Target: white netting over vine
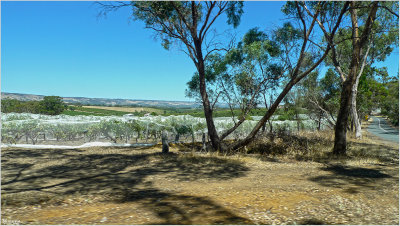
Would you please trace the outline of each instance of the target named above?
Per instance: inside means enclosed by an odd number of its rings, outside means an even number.
[[[206,122],[204,118],[193,117],[188,115],[172,116],[149,116],[145,117],[129,116],[73,116],[61,115],[53,116],[24,113],[6,113],[1,116],[2,123],[1,124],[2,146],[20,143],[39,145],[65,143],[73,141],[80,144],[75,147],[88,143],[96,144],[101,147],[100,140],[108,145],[115,144],[146,144],[160,142],[162,131],[167,131],[172,140],[176,142],[183,141],[200,141],[202,134],[207,132]],[[238,127],[236,131],[231,134],[229,138],[240,139],[247,135],[258,121],[260,117],[253,117],[253,120],[248,120]],[[228,117],[223,117],[219,118],[215,118],[215,123],[218,133],[222,133],[234,125],[233,119]],[[274,121],[273,123],[275,128],[296,128],[296,121]],[[310,120],[303,120],[302,124],[304,129],[308,129],[315,128],[315,124]]]

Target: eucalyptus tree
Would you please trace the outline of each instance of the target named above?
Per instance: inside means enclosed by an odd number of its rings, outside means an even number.
[[[228,24],[238,25],[242,12],[243,2],[206,1],[202,2],[174,2],[149,2],[139,1],[130,3],[122,2],[101,4],[105,12],[127,6],[131,6],[133,18],[145,22],[147,28],[154,30],[157,37],[161,39],[163,47],[167,49],[173,44],[177,44],[192,60],[196,66],[199,79],[199,90],[211,142],[214,149],[226,149],[220,145],[223,138],[240,126],[241,119],[219,137],[216,130],[213,119],[213,105],[210,101],[206,81],[206,64],[213,53],[221,53],[230,43],[222,43],[213,38],[211,27],[218,18],[225,13],[228,19]],[[262,126],[270,119],[282,100],[292,87],[314,70],[322,63],[330,50],[331,45],[320,46],[321,37],[315,30],[317,19],[322,16],[327,16],[323,13],[326,2],[313,2],[313,7],[309,9],[311,16],[306,13],[304,5],[298,2],[287,2],[283,10],[290,18],[293,23],[287,23],[273,34],[278,41],[278,48],[282,49],[279,56],[286,66],[280,75],[287,78],[287,82],[280,93],[269,107],[266,113],[247,136],[241,140],[226,148],[233,149],[238,149],[251,142]],[[246,96],[243,107],[246,113],[246,107],[256,103],[257,94],[263,87],[251,83],[247,84],[249,74],[245,74],[240,80],[244,89],[239,89],[241,95]],[[324,20],[323,24],[329,33],[329,39],[333,39],[343,16],[347,10],[349,3],[345,3],[336,13],[329,14],[329,20]],[[311,55],[310,61],[306,60]],[[250,101],[254,95],[254,101]]]
[[[394,23],[388,23],[390,27],[381,26],[391,20],[387,16],[387,12],[393,15],[391,11],[388,11],[385,2],[375,2],[367,4],[359,2],[352,2],[350,10],[352,33],[351,37],[352,43],[352,51],[348,74],[343,83],[341,97],[340,110],[337,119],[337,124],[335,128],[335,143],[333,153],[337,155],[341,155],[346,153],[346,140],[347,120],[350,108],[356,128],[356,137],[361,138],[361,127],[359,118],[357,113],[356,100],[359,82],[360,78],[367,63],[372,64],[376,56],[378,59],[384,59],[387,54],[394,48],[389,47],[393,43],[397,43],[398,39],[398,23],[396,18]],[[333,58],[335,67],[340,71],[340,65],[337,60]],[[341,71],[341,78],[345,74]],[[368,58],[370,58],[370,62],[367,62]],[[398,10],[398,2],[397,4],[397,12]],[[364,16],[368,13],[367,17]],[[374,54],[369,54],[371,52]]]
[[[305,11],[304,6],[297,2],[288,2],[283,9],[284,13],[291,17],[293,20],[283,24],[283,26],[273,31],[270,37],[254,28],[248,32],[238,46],[227,53],[225,57],[217,57],[227,64],[223,67],[218,67],[219,76],[210,76],[210,83],[217,84],[218,78],[226,78],[215,87],[222,89],[222,94],[227,97],[232,96],[237,98],[234,99],[226,98],[228,103],[234,103],[245,108],[241,107],[243,115],[256,104],[260,102],[260,97],[268,90],[277,86],[284,81],[283,89],[276,98],[272,101],[266,113],[245,138],[236,142],[228,148],[233,149],[237,149],[246,145],[251,142],[259,131],[271,117],[281,102],[292,88],[321,64],[327,55],[330,49],[328,44],[321,52],[321,46],[317,44],[323,40],[314,29],[316,24],[316,20],[320,15],[324,2],[319,2],[314,5],[313,10],[314,14],[310,17]],[[330,20],[324,22],[333,37],[339,27],[341,19],[346,11],[349,4],[345,3],[342,7],[336,14],[330,14]],[[245,117],[239,117],[239,121],[235,122],[232,128],[226,130],[221,136],[221,138],[233,131],[245,120]],[[192,80],[189,85],[197,84]],[[215,66],[214,63],[209,66]]]
[[[41,106],[40,113],[44,114],[53,115],[58,115],[63,112],[66,108],[66,104],[63,102],[62,97],[56,96],[45,96],[42,101],[39,102],[40,106]]]
[[[361,137],[361,126],[357,111],[356,103],[357,91],[360,78],[366,65],[370,65],[376,60],[383,61],[388,54],[393,50],[393,46],[398,43],[398,14],[394,13],[398,11],[398,2],[361,2],[351,1],[347,16],[344,23],[347,27],[340,29],[338,35],[330,37],[330,33],[324,29],[323,21],[319,20],[317,21],[325,35],[325,39],[330,45],[332,49],[329,60],[339,74],[342,81],[342,89],[340,101],[340,107],[335,128],[335,143],[333,153],[338,155],[345,154],[346,150],[346,137],[349,113],[351,114],[356,126],[356,137]],[[334,12],[337,5],[346,4],[341,2],[333,2],[329,4],[326,4],[327,8],[326,12],[330,13]],[[312,15],[308,9],[307,4],[302,3],[308,14]]]
[[[249,112],[262,102],[263,95],[268,90],[276,87],[281,79],[282,72],[285,68],[279,61],[279,57],[280,49],[276,42],[268,38],[267,34],[261,31],[257,27],[249,30],[238,44],[224,55],[218,54],[214,54],[206,68],[206,80],[209,91],[214,97],[213,106],[219,101],[223,101],[228,104],[231,111],[231,116],[234,123],[232,127],[227,129],[220,135],[220,139],[223,140],[239,127],[245,120],[249,118]],[[196,72],[188,83],[188,89],[185,91],[188,97],[199,97],[199,82],[198,75]],[[240,115],[235,115],[235,109],[240,109]]]
[[[371,65],[367,65],[364,70],[359,80],[359,83],[357,91],[357,111],[360,118],[365,118],[366,115],[370,115],[373,110],[379,108],[382,104],[388,94],[388,90],[386,88],[384,84],[381,80],[386,80],[386,76],[388,75],[386,67],[380,68],[372,67]]]
[[[235,27],[239,24],[242,12],[243,2],[231,1],[206,1],[202,2],[188,1],[133,1],[131,2],[99,3],[102,7],[104,13],[127,6],[132,8],[132,15],[134,19],[143,21],[147,29],[152,29],[155,33],[157,37],[161,39],[162,45],[165,49],[169,49],[172,44],[177,44],[183,52],[189,56],[195,65],[199,76],[199,88],[208,130],[213,148],[220,149],[220,140],[215,127],[212,114],[213,110],[207,92],[205,66],[208,59],[211,54],[222,50],[228,48],[228,46],[215,38],[217,36],[216,31],[212,28],[217,20],[221,15],[226,14],[228,19],[226,23],[231,24]]]
[[[271,117],[283,99],[294,86],[318,67],[324,60],[332,48],[328,43],[321,47],[320,43],[322,38],[314,29],[317,21],[321,21],[322,28],[328,31],[330,40],[334,37],[341,23],[343,16],[348,9],[349,3],[347,2],[340,6],[332,13],[327,14],[325,6],[328,2],[308,2],[312,7],[307,9],[305,4],[298,2],[287,2],[282,11],[292,19],[296,28],[287,23],[276,34],[280,39],[279,45],[282,50],[280,56],[282,60],[287,66],[284,71],[283,76],[287,77],[286,84],[282,90],[263,116],[246,138],[236,142],[230,148],[236,149],[248,144],[253,140],[259,130]],[[299,34],[298,38],[293,38],[297,36],[292,33]]]
[[[381,104],[382,114],[387,116],[393,125],[398,126],[399,124],[399,78],[398,76],[396,77],[392,77],[390,81],[388,81],[386,85],[385,85],[388,92],[387,91],[387,96],[386,96]]]

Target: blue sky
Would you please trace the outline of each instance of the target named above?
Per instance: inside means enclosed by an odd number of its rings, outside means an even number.
[[[158,100],[190,100],[183,95],[187,84],[195,70],[193,62],[182,52],[175,48],[168,51],[163,49],[159,41],[154,39],[154,33],[150,30],[144,29],[144,24],[139,21],[133,21],[129,19],[129,8],[123,9],[104,17],[98,18],[99,7],[90,2],[7,2],[1,1],[1,91],[46,95],[95,97]],[[282,23],[284,17],[280,10],[284,2],[245,2],[244,13],[239,27],[235,31],[239,40],[248,29],[258,26],[263,30],[271,29]],[[388,59],[389,71],[390,75],[396,75],[398,71],[398,50]],[[216,25],[217,30],[226,28],[225,23],[225,18],[221,18]]]

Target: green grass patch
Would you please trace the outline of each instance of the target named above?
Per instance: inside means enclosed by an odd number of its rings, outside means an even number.
[[[64,110],[62,114],[74,116],[81,115],[87,115],[106,116],[122,116],[126,114],[132,114],[140,116],[142,116],[146,113],[137,112],[133,113],[127,112],[118,111],[101,109],[92,108],[76,107],[76,110],[73,111],[69,110]]]
[[[150,111],[129,112],[112,110],[95,108],[75,107],[74,111],[69,110],[65,110],[62,114],[74,116],[79,115],[85,115],[108,116],[122,116],[126,114],[132,114],[136,116],[143,116],[147,113],[151,113]],[[195,108],[151,108],[158,112],[153,112],[152,115],[160,115],[164,116],[177,115],[190,115],[190,116],[203,118],[205,117],[203,109]],[[232,117],[232,111],[229,109],[223,108],[225,109],[218,109],[213,112],[213,117]],[[248,116],[264,116],[267,110],[268,109],[262,108],[258,109],[254,109],[249,112]],[[241,109],[233,109],[233,115],[237,117],[241,115]],[[274,115],[279,115],[284,114],[283,109],[277,109]]]

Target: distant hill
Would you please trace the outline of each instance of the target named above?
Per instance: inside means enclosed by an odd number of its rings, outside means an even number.
[[[77,104],[79,103],[83,105],[89,105],[112,106],[118,105],[125,106],[133,106],[152,107],[175,108],[197,108],[202,106],[199,103],[186,101],[173,101],[151,100],[144,100],[122,99],[96,98],[77,97],[63,97],[63,102],[70,104]],[[44,95],[25,94],[1,92],[1,98],[4,99],[8,98],[11,99],[16,99],[22,101],[42,100],[44,97]]]

